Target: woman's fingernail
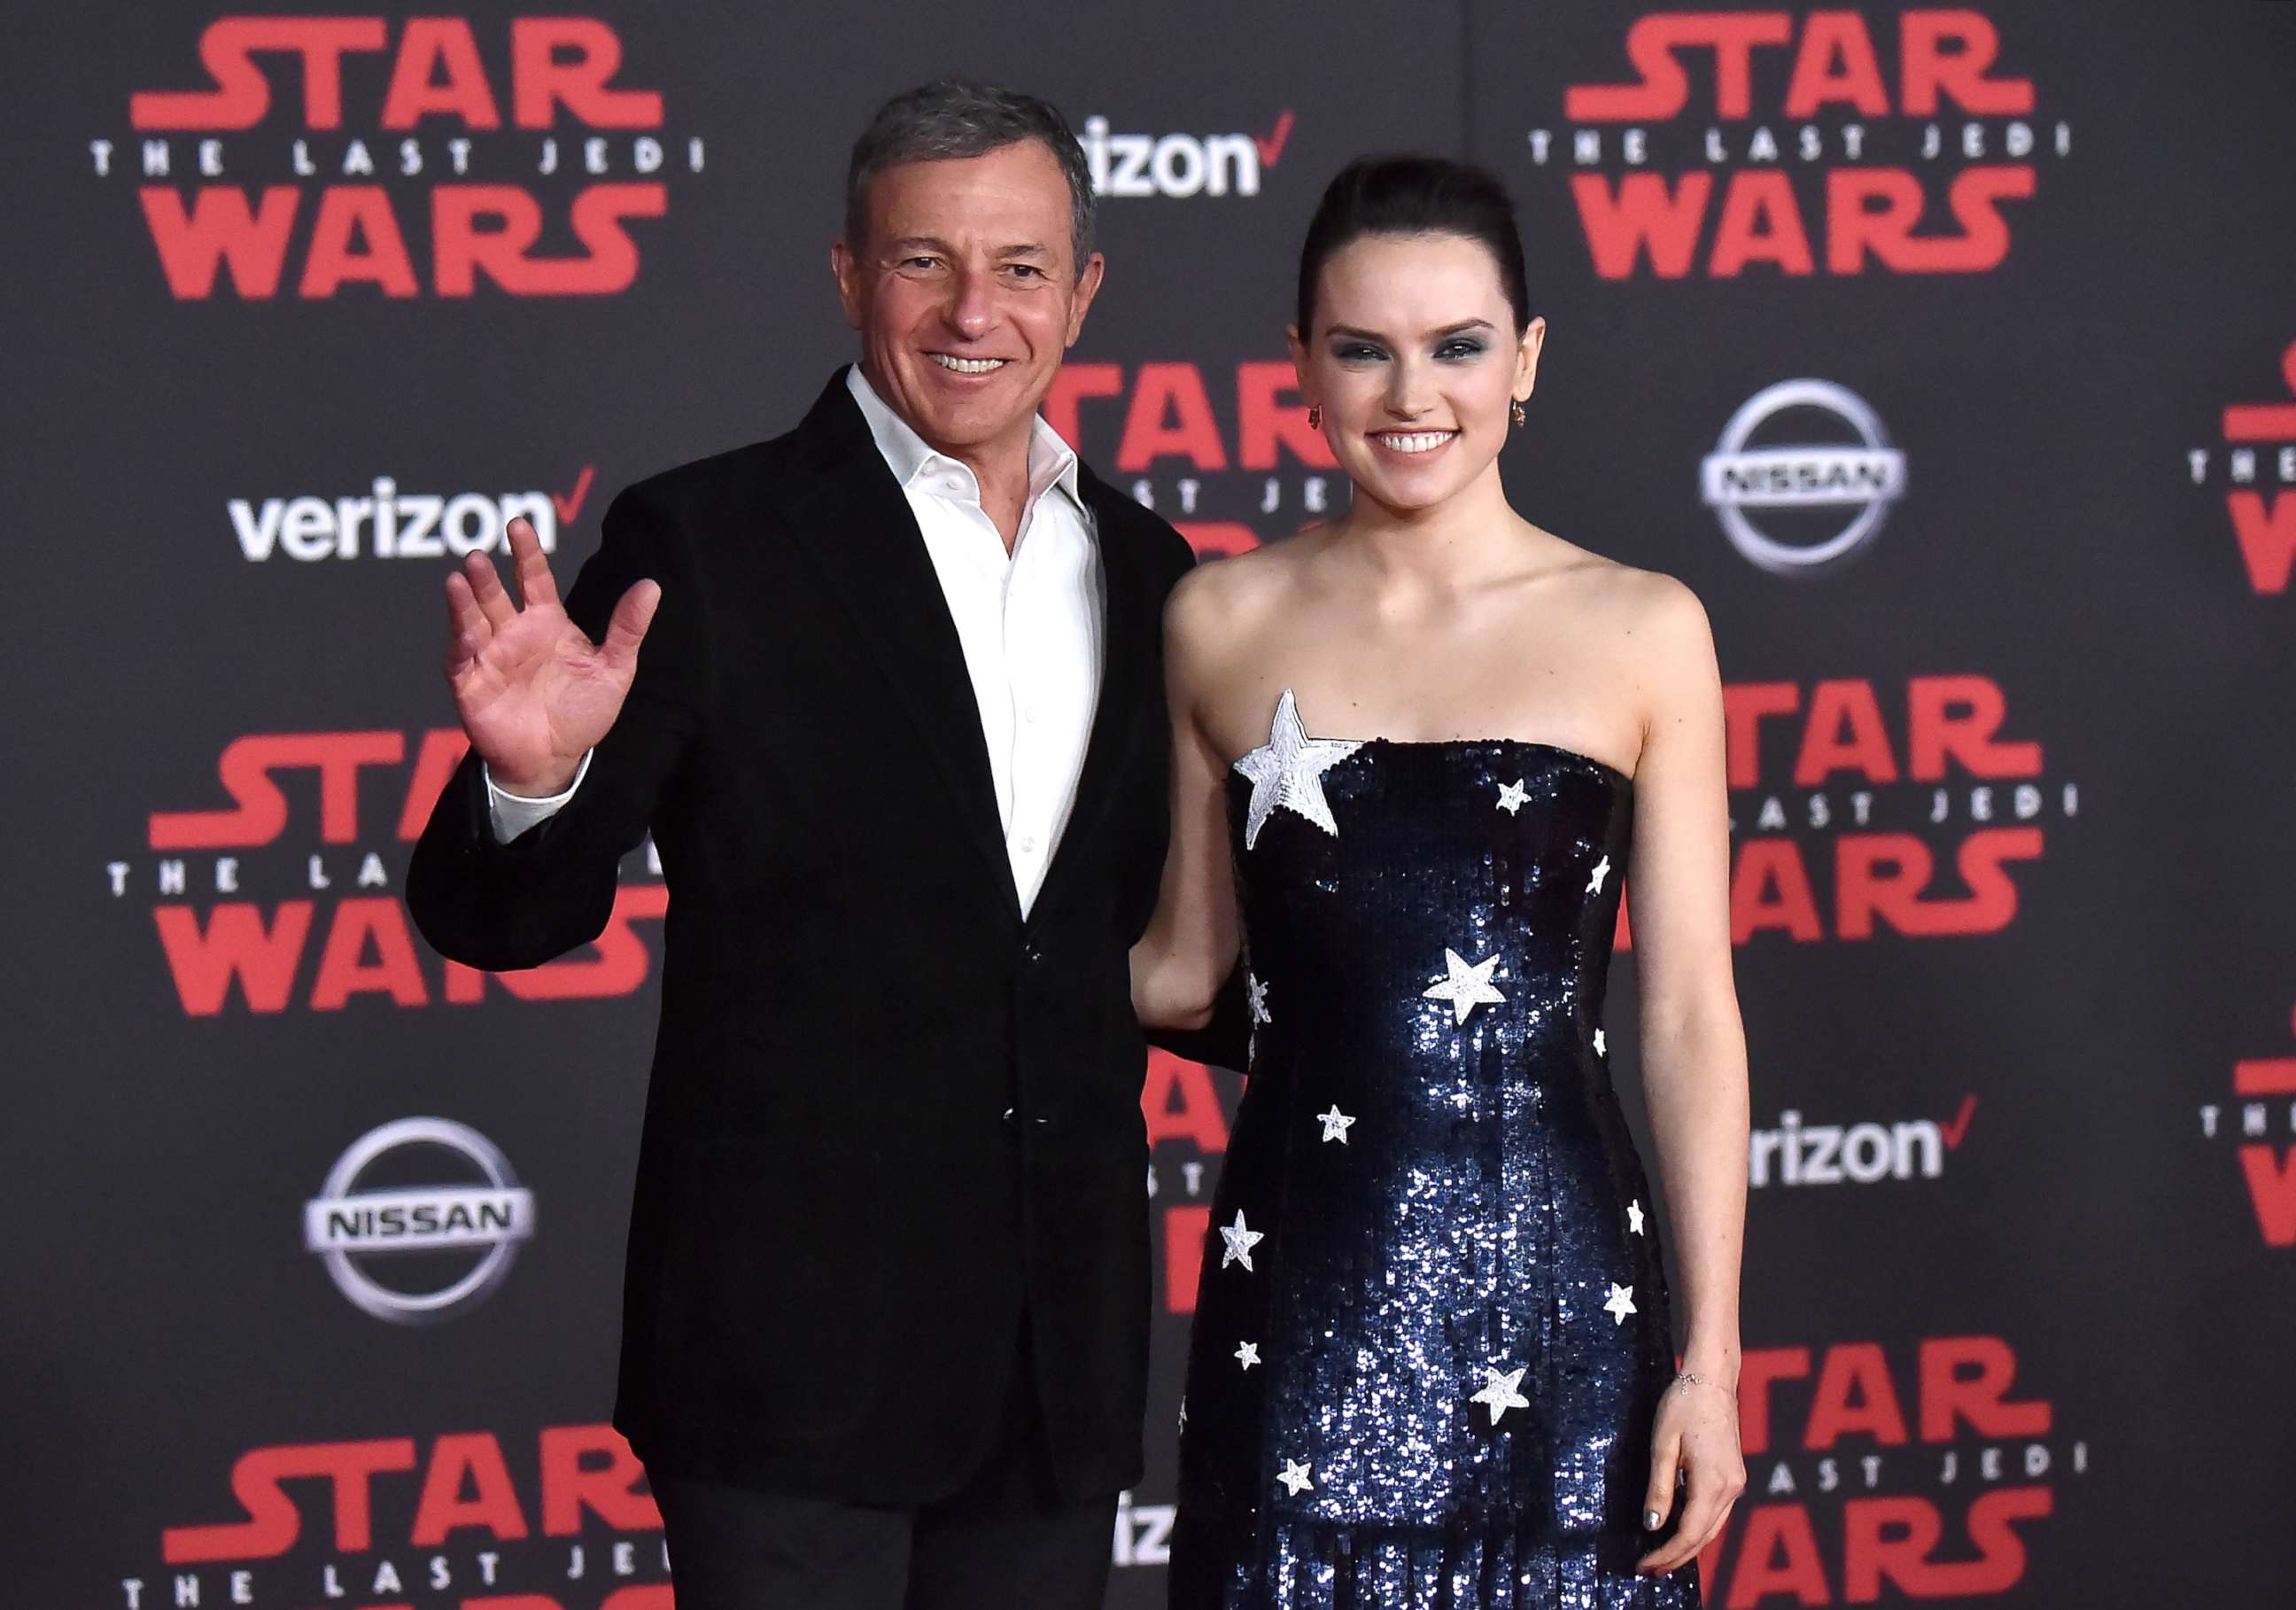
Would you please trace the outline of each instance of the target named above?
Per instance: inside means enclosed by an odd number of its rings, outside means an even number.
[[[1660,1524],[1660,1516],[1655,1509],[1646,1509],[1644,1517],[1644,1524],[1646,1530],[1655,1531]]]

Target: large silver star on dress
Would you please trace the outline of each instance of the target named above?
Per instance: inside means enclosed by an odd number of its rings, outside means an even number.
[[[1598,894],[1611,868],[1610,860],[1606,852],[1593,870],[1585,892],[1591,894]]]
[[[1622,1325],[1626,1316],[1638,1311],[1632,1301],[1633,1286],[1611,1284],[1609,1287],[1609,1298],[1603,1305],[1604,1310],[1613,1315],[1615,1325]]]
[[[1255,1024],[1269,1023],[1273,1021],[1267,1006],[1267,982],[1247,972],[1248,1005],[1251,1022]]]
[[[1250,1255],[1251,1248],[1264,1239],[1264,1233],[1250,1230],[1247,1227],[1243,1212],[1239,1208],[1234,1225],[1218,1227],[1226,1244],[1220,1268],[1225,1269],[1232,1263],[1240,1262],[1248,1272],[1255,1272]]]
[[[1348,1143],[1348,1129],[1358,1121],[1356,1117],[1342,1113],[1334,1103],[1328,1111],[1315,1116],[1323,1126],[1322,1140],[1326,1143],[1336,1141],[1343,1145]]]
[[[1245,850],[1253,848],[1261,828],[1278,807],[1289,809],[1334,837],[1339,832],[1323,790],[1323,774],[1361,747],[1361,742],[1310,739],[1299,719],[1294,694],[1288,687],[1282,694],[1273,720],[1269,743],[1250,752],[1234,762],[1234,768],[1252,782],[1244,835]]]
[[[1527,789],[1522,779],[1519,778],[1513,783],[1500,785],[1497,808],[1507,812],[1511,816],[1517,814],[1521,807],[1529,802]]]
[[[1279,1474],[1278,1481],[1289,1490],[1291,1496],[1297,1497],[1301,1492],[1313,1487],[1309,1464],[1287,1458],[1283,1470]]]
[[[1261,1362],[1258,1344],[1249,1342],[1240,1343],[1233,1356],[1239,1360],[1242,1369],[1246,1371]]]
[[[1631,1234],[1640,1236],[1644,1234],[1644,1212],[1636,1199],[1630,1202],[1628,1211],[1629,1230]]]
[[[1507,1409],[1529,1409],[1529,1401],[1519,1390],[1528,1366],[1516,1368],[1510,1372],[1493,1367],[1484,1367],[1485,1386],[1469,1400],[1489,1407],[1492,1425],[1497,1424]]]
[[[1455,950],[1446,948],[1447,976],[1423,991],[1423,998],[1449,1001],[1455,1013],[1455,1026],[1464,1025],[1478,1004],[1502,1004],[1506,998],[1489,982],[1500,957],[1496,955],[1471,965]]]

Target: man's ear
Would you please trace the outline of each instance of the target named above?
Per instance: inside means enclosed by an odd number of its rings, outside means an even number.
[[[840,305],[849,327],[858,330],[862,324],[862,265],[840,235],[832,242],[830,257],[832,270],[838,283]]]
[[[1068,324],[1065,346],[1072,347],[1079,337],[1086,317],[1104,278],[1104,257],[1095,251],[1086,260],[1078,278]]]

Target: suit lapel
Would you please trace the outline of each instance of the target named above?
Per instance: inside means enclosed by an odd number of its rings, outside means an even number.
[[[1032,918],[1054,908],[1067,882],[1076,876],[1087,843],[1113,796],[1118,776],[1144,715],[1161,702],[1162,692],[1151,670],[1158,663],[1156,635],[1161,628],[1159,602],[1143,546],[1123,539],[1120,517],[1112,518],[1119,496],[1079,464],[1078,481],[1094,517],[1103,585],[1103,648],[1101,686],[1086,752],[1071,810],[1030,913]]]
[[[815,559],[884,667],[923,748],[948,790],[967,836],[985,857],[1013,916],[1019,908],[979,711],[959,637],[909,503],[881,455],[840,370],[799,428],[803,464],[818,471],[786,499],[787,524]]]

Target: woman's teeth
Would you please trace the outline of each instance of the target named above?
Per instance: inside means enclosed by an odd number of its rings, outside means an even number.
[[[1388,432],[1375,433],[1374,439],[1392,450],[1406,453],[1418,453],[1431,451],[1447,443],[1456,431],[1437,431],[1406,433]]]
[[[956,373],[969,374],[980,374],[989,373],[1004,366],[1007,360],[997,358],[966,359],[943,354],[935,353],[930,355],[939,366]]]

